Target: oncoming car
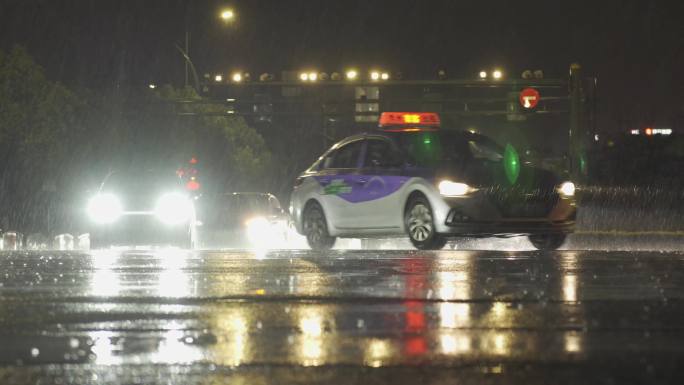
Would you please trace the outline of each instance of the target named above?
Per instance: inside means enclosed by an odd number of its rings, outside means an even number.
[[[115,171],[108,174],[97,191],[89,199],[86,209],[89,224],[90,248],[101,248],[113,246],[133,247],[142,246],[158,247],[171,246],[186,248],[194,247],[196,240],[196,226],[194,202],[182,184],[180,179],[173,171],[165,172],[149,170],[132,170],[128,171]]]
[[[364,238],[407,235],[417,249],[441,249],[450,237],[504,237],[525,235],[537,249],[557,249],[574,229],[576,210],[574,184],[549,171],[533,167],[522,162],[512,146],[502,147],[488,137],[468,132],[440,128],[439,115],[431,113],[385,113],[381,115],[379,131],[351,136],[335,144],[295,181],[290,210],[298,232],[306,236],[309,246],[317,251],[332,248],[337,237]]]
[[[232,192],[203,197],[199,199],[199,219],[202,223],[199,229],[200,244],[202,248],[224,248],[228,247],[241,248],[280,248],[284,246],[287,240],[288,222],[288,216],[282,208],[278,199],[270,193],[246,192]]]

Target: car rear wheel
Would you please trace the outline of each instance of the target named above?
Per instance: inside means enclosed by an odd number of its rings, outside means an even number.
[[[417,249],[424,250],[438,250],[443,248],[448,240],[445,237],[436,233],[436,229],[434,223],[433,213],[430,205],[426,198],[422,196],[417,196],[411,199],[407,206],[405,214],[405,225],[410,241]]]
[[[303,223],[304,231],[309,247],[313,250],[319,251],[331,249],[335,242],[336,238],[329,235],[326,219],[321,206],[317,202],[312,202],[307,207],[303,216]]]
[[[556,250],[562,246],[566,238],[566,234],[534,234],[527,236],[529,240],[536,249],[544,251],[549,251]]]

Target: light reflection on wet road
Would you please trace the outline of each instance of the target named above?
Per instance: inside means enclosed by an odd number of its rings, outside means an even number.
[[[246,252],[200,252],[162,251],[155,253],[136,252],[56,253],[0,253],[0,383],[105,383],[219,383],[228,379],[241,383],[370,383],[374,382],[415,383],[489,382],[497,378],[528,383],[576,382],[588,376],[598,383],[676,382],[684,355],[684,254],[563,251],[557,253],[485,251],[399,252],[336,251],[326,254],[286,251],[257,255]]]

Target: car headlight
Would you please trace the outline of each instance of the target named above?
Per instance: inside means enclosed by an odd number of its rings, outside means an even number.
[[[448,180],[444,180],[438,184],[438,188],[441,195],[448,196],[462,196],[470,193],[475,191],[477,191],[465,183],[453,182]]]
[[[271,236],[272,227],[268,220],[263,217],[259,216],[251,218],[245,222],[246,229],[248,238],[250,242],[258,244],[269,240]]]
[[[192,203],[188,197],[180,193],[166,193],[159,199],[155,208],[155,214],[160,221],[169,225],[180,224],[190,219],[193,210]]]
[[[567,181],[562,183],[558,189],[558,191],[561,195],[570,197],[574,196],[576,188],[573,182]]]
[[[123,210],[120,202],[116,196],[110,193],[102,193],[95,196],[88,201],[87,212],[90,218],[96,223],[105,224],[115,222],[121,215]]]

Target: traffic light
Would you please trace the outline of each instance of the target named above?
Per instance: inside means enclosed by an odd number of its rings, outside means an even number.
[[[182,180],[185,186],[188,191],[196,192],[200,189],[201,185],[198,179],[199,173],[197,168],[198,162],[197,158],[193,156],[188,162],[187,166],[180,167],[177,171],[177,173]]]

